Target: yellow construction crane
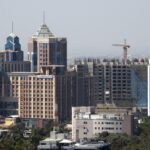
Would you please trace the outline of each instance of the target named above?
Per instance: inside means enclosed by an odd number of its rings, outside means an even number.
[[[123,58],[126,62],[127,61],[128,53],[128,48],[130,48],[130,45],[127,45],[126,40],[125,38],[124,43],[125,44],[113,44],[113,46],[116,46],[123,47]]]

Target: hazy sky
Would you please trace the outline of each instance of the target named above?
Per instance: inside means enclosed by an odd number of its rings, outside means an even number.
[[[4,46],[7,35],[11,32],[11,25],[12,19],[14,22],[14,31],[20,38],[21,45],[23,50],[26,51],[27,49],[27,43],[30,36],[35,33],[42,23],[43,10],[46,12],[46,23],[54,35],[62,37],[67,37],[68,43],[68,58],[90,56],[98,57],[105,56],[112,57],[110,56],[122,57],[122,49],[118,47],[113,47],[112,44],[115,43],[121,43],[125,37],[131,46],[129,52],[129,56],[150,56],[150,0],[0,0],[0,49],[4,49]]]

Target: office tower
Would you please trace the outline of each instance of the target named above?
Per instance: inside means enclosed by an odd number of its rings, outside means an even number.
[[[45,66],[52,65],[50,66],[57,65],[62,65],[62,68],[58,68],[61,69],[58,71],[66,71],[67,67],[67,39],[65,38],[55,37],[51,32],[45,23],[44,22],[38,31],[37,31],[35,35],[32,36],[28,43],[28,58],[31,62],[31,67],[32,71],[36,72],[40,72],[42,67]]]
[[[13,33],[9,34],[9,36],[7,38],[7,40],[5,46],[6,51],[7,50],[20,51],[21,51],[21,46],[19,41],[19,37],[17,36]]]
[[[5,50],[0,50],[0,71],[7,72],[30,72],[30,61],[24,61],[23,58],[23,51],[21,50],[21,46],[19,42],[19,37],[17,36],[13,33],[12,33],[7,37],[7,41],[5,45]]]
[[[21,50],[21,46],[19,42],[19,37],[17,36],[13,33],[11,33],[7,38],[7,40],[5,45],[5,49],[9,54],[9,51],[11,56],[12,54],[11,59],[10,61],[23,61],[23,51]],[[7,57],[6,61],[9,61],[9,57]]]

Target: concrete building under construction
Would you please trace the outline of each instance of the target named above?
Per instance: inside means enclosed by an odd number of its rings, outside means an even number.
[[[146,59],[138,59],[128,60],[125,62],[120,60],[114,59],[102,59],[104,60],[98,59],[77,59],[79,60],[75,60],[75,68],[81,68],[77,70],[78,74],[83,74],[92,78],[93,78],[93,81],[91,87],[91,93],[92,97],[91,101],[95,101],[95,104],[99,103],[104,104],[115,104],[118,106],[145,106],[147,105],[146,100],[147,102],[147,70],[148,60]]]

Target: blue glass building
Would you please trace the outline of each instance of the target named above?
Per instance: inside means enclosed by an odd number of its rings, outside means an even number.
[[[5,45],[5,50],[10,50],[17,51],[21,51],[21,46],[19,41],[19,37],[17,36],[13,33],[12,33],[7,37],[7,41]]]
[[[132,87],[132,95],[135,101],[133,102],[139,107],[147,107],[147,90],[148,92],[147,85],[147,65],[137,65],[132,67],[131,77],[132,81],[131,79],[132,85],[131,83]]]
[[[13,51],[8,53],[11,55],[11,60],[8,61],[23,61],[23,51],[21,49],[21,45],[19,41],[19,37],[17,36],[13,33],[12,33],[7,37],[5,46],[5,50],[7,50],[11,51],[9,50]],[[10,57],[9,58],[10,60]]]

